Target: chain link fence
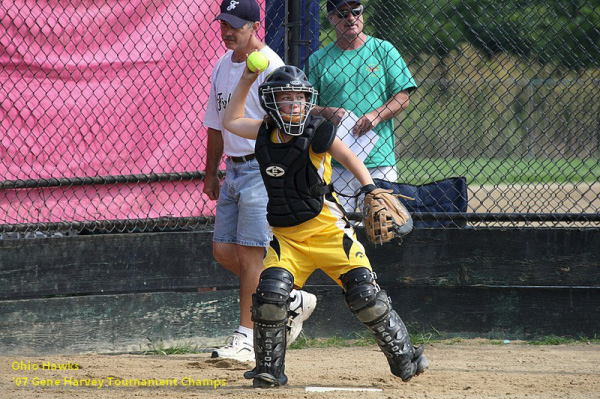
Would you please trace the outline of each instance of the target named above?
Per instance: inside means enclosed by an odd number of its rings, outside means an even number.
[[[469,187],[457,197],[467,197],[466,215],[422,215],[429,219],[466,221],[475,226],[573,226],[598,227],[600,204],[600,78],[600,3],[585,1],[507,2],[485,1],[425,1],[363,0],[365,32],[369,35],[387,40],[399,51],[419,86],[410,96],[410,108],[398,116],[395,122],[395,149],[399,182],[422,185],[456,176],[464,176]],[[335,32],[322,4],[320,42],[324,47],[336,40]],[[443,201],[447,193],[439,193],[425,201]],[[341,70],[339,80],[351,79]]]
[[[202,126],[212,67],[225,50],[214,17],[219,13],[219,1],[186,0],[170,1],[133,0],[128,2],[41,2],[3,1],[0,6],[0,231],[1,238],[202,228],[212,223],[215,204],[201,193],[207,133]],[[409,2],[394,0],[363,0],[365,33],[391,42],[398,49],[419,87],[410,96],[410,108],[396,117],[394,132],[398,182],[419,186],[454,177],[463,177],[467,187],[458,193],[467,204],[465,212],[417,212],[416,220],[465,222],[470,226],[547,226],[600,228],[600,4],[589,1],[504,2],[459,0]],[[288,62],[306,67],[309,54],[335,41],[335,33],[327,17],[324,2],[302,1],[259,1],[266,17],[261,37]]]

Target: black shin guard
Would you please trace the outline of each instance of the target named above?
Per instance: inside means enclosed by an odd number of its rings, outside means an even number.
[[[346,303],[356,317],[369,328],[375,338],[377,343],[386,356],[388,360],[392,374],[399,377],[404,381],[408,381],[415,375],[422,373],[428,366],[428,362],[423,353],[423,348],[415,348],[411,343],[406,327],[397,313],[392,309],[390,301],[385,291],[381,290],[376,284],[374,274],[366,268],[356,268],[340,277],[345,289],[345,295]]]
[[[245,378],[253,380],[254,387],[270,387],[283,385],[287,383],[287,378],[285,374],[286,329],[288,316],[289,294],[293,287],[293,276],[283,268],[269,268],[262,272],[257,290],[253,295],[252,318],[254,325],[254,344],[256,367],[251,371],[244,374]]]
[[[377,300],[386,301],[391,310],[383,318],[371,323],[365,323],[369,328],[374,336],[379,346],[386,356],[392,373],[404,381],[408,381],[414,376],[420,374],[427,368],[429,364],[426,358],[423,354],[423,347],[416,348],[411,344],[409,335],[403,322],[397,313],[392,309],[385,291],[379,291],[377,295],[383,298]]]

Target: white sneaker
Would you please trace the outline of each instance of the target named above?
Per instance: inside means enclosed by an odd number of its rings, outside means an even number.
[[[253,342],[246,337],[246,335],[237,331],[227,338],[226,345],[213,351],[211,357],[212,358],[222,358],[238,360],[242,362],[253,361],[255,360],[255,355],[253,347]]]
[[[290,309],[290,315],[288,319],[287,344],[288,346],[294,342],[298,337],[302,329],[303,323],[305,321],[310,317],[316,307],[317,301],[316,296],[305,291],[297,290],[297,295],[300,295],[300,304],[293,309]]]

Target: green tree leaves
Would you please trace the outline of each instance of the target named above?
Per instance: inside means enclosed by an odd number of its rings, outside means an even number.
[[[418,2],[403,0],[370,0],[369,5],[370,18],[369,22],[378,36],[390,41],[401,49],[404,55],[412,58],[421,53],[432,54],[443,57],[466,42],[489,55],[505,52],[536,60],[543,64],[550,62],[573,68],[600,66],[600,5],[597,1],[577,0],[561,0],[535,1],[515,0],[507,2],[492,0],[422,0]]]

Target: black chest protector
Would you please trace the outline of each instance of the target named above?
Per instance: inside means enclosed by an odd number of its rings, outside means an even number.
[[[335,126],[320,117],[309,116],[302,135],[298,136],[286,143],[273,143],[270,139],[271,128],[262,123],[256,140],[255,149],[256,156],[269,199],[267,207],[267,220],[272,227],[289,227],[298,225],[317,216],[321,212],[324,202],[324,196],[330,194],[333,190],[332,185],[324,182],[310,159],[310,147],[317,153],[323,153],[329,149],[335,138]]]

